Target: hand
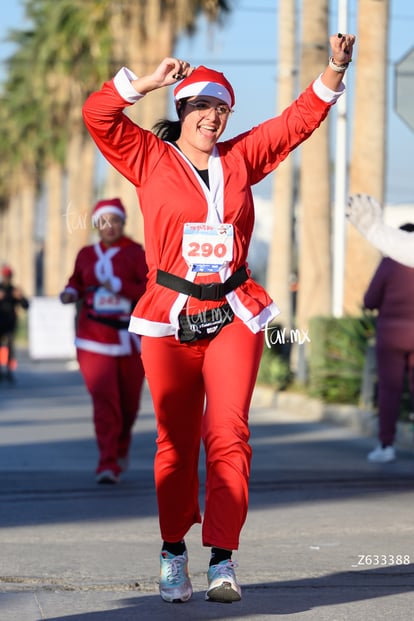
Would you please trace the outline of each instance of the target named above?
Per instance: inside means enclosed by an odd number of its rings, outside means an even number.
[[[60,300],[63,304],[67,304],[76,302],[77,300],[77,296],[73,293],[67,291],[63,291],[60,295]]]
[[[156,80],[161,82],[160,86],[164,86],[173,84],[182,79],[190,75],[194,69],[187,61],[181,60],[174,58],[165,58],[157,68],[153,74],[153,76]]]
[[[13,290],[13,297],[17,300],[21,300],[23,297],[23,293],[21,289],[17,287],[14,287]]]
[[[332,52],[332,57],[336,65],[345,65],[352,61],[352,56],[353,48],[355,41],[355,36],[351,34],[338,33],[331,36],[329,40]]]
[[[114,292],[111,281],[112,280],[108,279],[101,283],[101,284],[106,290],[110,292]]]
[[[112,293],[118,294],[120,291],[122,287],[122,282],[120,278],[114,275],[100,284],[108,291]]]
[[[152,74],[144,76],[132,81],[132,84],[139,93],[145,94],[150,91],[167,86],[175,84],[180,80],[191,75],[194,69],[187,61],[182,60],[171,57],[167,57],[161,62]]]
[[[366,236],[375,224],[382,222],[382,208],[380,203],[373,197],[367,194],[356,194],[349,196],[346,214],[350,221],[362,234]]]

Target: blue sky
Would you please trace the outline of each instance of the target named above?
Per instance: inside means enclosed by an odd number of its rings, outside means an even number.
[[[232,0],[233,11],[225,20],[222,27],[210,27],[201,19],[196,34],[190,38],[184,37],[177,46],[176,55],[187,60],[193,65],[204,64],[223,71],[233,84],[236,92],[236,108],[229,125],[228,133],[235,134],[245,130],[274,114],[277,98],[276,86],[277,66],[277,0]],[[414,0],[390,0],[390,27],[388,77],[389,82],[386,203],[414,203],[413,163],[414,159],[414,132],[399,118],[394,109],[394,81],[395,63],[401,60],[414,46]],[[9,28],[22,28],[23,9],[20,1],[15,1],[2,4],[2,18],[0,28],[0,63],[10,52],[10,48],[3,41]],[[348,32],[356,32],[356,0],[348,0]],[[331,32],[345,29],[338,23],[337,10],[338,2],[331,0]],[[255,190],[264,196],[269,192],[269,184],[264,183]],[[349,99],[351,96],[352,80],[349,76]],[[315,76],[323,69],[315,66]],[[414,101],[414,81],[412,97]]]

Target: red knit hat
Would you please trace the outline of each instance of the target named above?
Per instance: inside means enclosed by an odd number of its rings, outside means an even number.
[[[12,270],[8,265],[4,265],[2,268],[1,273],[3,277],[11,277],[13,274]]]
[[[97,202],[93,210],[92,215],[92,223],[96,226],[100,217],[104,214],[108,214],[109,213],[118,215],[124,222],[126,219],[126,211],[120,199],[118,198],[114,198],[112,199],[104,199]]]
[[[199,66],[187,77],[178,84],[174,90],[174,97],[175,101],[188,97],[205,95],[214,97],[223,101],[231,108],[235,105],[235,97],[233,89],[230,83],[226,78],[223,73],[208,68],[204,66]]]

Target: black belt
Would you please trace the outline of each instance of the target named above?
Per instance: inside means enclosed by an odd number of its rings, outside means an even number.
[[[209,300],[216,301],[221,299],[245,282],[249,277],[245,266],[242,266],[228,278],[225,282],[221,283],[214,282],[207,284],[197,284],[159,269],[157,271],[156,283],[173,290],[196,298],[202,301]]]
[[[125,320],[106,317],[97,316],[90,313],[88,313],[88,319],[90,319],[119,330],[124,330],[128,329],[129,325],[129,320]]]

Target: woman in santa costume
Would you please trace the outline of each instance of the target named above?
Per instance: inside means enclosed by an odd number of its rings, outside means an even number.
[[[251,451],[249,441],[248,412],[263,348],[265,326],[280,312],[265,290],[251,278],[246,262],[254,223],[254,209],[251,186],[261,180],[318,127],[344,89],[342,78],[351,59],[354,37],[350,35],[331,36],[332,56],[323,74],[282,114],[233,139],[220,141],[235,103],[234,89],[223,74],[203,66],[194,69],[184,60],[166,57],[151,74],[139,77],[124,67],[98,92],[91,94],[84,106],[84,120],[99,149],[115,168],[135,185],[144,219],[146,255],[149,269],[147,290],[133,311],[129,330],[142,336],[142,357],[154,404],[158,432],[155,477],[162,539],[160,593],[165,602],[187,601],[192,595],[184,537],[194,523],[201,523],[198,469],[200,438],[204,444],[206,456],[206,491],[202,532],[202,544],[211,548],[206,599],[225,603],[240,600],[241,590],[235,575],[232,551],[238,549],[240,532],[247,516]],[[161,121],[153,132],[136,125],[123,111],[156,89],[175,85],[174,96],[178,121]]]
[[[82,248],[76,258],[74,270],[59,298],[64,304],[81,302],[76,331],[77,357],[86,386],[92,398],[95,431],[99,453],[99,459],[96,471],[97,483],[118,483],[121,472],[127,468],[133,426],[137,416],[144,377],[139,336],[128,331],[131,310],[145,292],[147,267],[142,246],[123,234],[126,212],[119,198],[98,201],[93,211],[93,223],[99,233],[100,240],[95,244]]]

